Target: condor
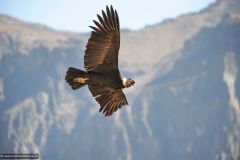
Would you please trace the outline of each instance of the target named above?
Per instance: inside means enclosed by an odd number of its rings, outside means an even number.
[[[127,88],[135,84],[133,80],[123,77],[118,68],[118,56],[120,45],[120,28],[118,15],[116,9],[115,11],[111,5],[110,9],[107,5],[106,8],[106,12],[102,11],[102,16],[97,15],[99,22],[93,20],[96,26],[90,26],[93,30],[91,36],[88,41],[85,52],[84,59],[84,66],[87,71],[84,71],[71,67],[68,68],[65,79],[68,84],[75,90],[84,86],[88,85],[90,91],[100,106],[99,112],[103,112],[104,116],[109,116],[123,106],[128,104],[127,100],[122,90],[123,88]]]

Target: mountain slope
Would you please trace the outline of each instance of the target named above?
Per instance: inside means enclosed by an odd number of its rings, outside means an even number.
[[[88,35],[80,34],[59,32],[41,25],[25,23],[10,17],[2,15],[0,17],[0,136],[0,153],[40,153],[41,159],[168,159],[190,160],[195,159],[239,159],[240,115],[240,82],[239,78],[240,59],[239,55],[240,25],[240,4],[238,0],[220,0],[198,13],[189,14],[151,26],[138,31],[124,31],[122,34],[120,54],[120,68],[125,75],[133,78],[136,82],[136,86],[125,91],[130,105],[118,111],[112,117],[106,118],[98,112],[98,106],[91,96],[87,87],[73,92],[64,81],[65,72],[68,66],[83,68],[83,55]]]

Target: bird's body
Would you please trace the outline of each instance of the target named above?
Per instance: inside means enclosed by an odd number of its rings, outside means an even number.
[[[96,85],[105,86],[117,89],[122,89],[126,87],[124,86],[123,85],[122,80],[116,76],[111,76],[115,74],[113,74],[109,73],[111,74],[98,73],[90,72],[89,75],[90,75],[89,78],[89,83],[87,84],[92,85]]]
[[[93,96],[100,105],[100,112],[102,111],[107,116],[111,115],[115,111],[123,106],[128,104],[127,100],[122,90],[123,88],[127,88],[135,83],[133,80],[124,78],[121,75],[118,68],[118,54],[120,46],[120,34],[118,14],[111,5],[110,10],[108,6],[106,8],[106,13],[102,10],[102,17],[98,15],[99,22],[93,21],[97,27],[89,26],[94,30],[91,35],[88,41],[85,52],[84,60],[84,64],[86,71],[83,71],[69,66],[65,79],[74,90],[82,87],[88,85],[89,89]]]

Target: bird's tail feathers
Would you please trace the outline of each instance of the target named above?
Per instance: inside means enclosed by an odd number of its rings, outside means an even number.
[[[88,73],[79,69],[73,68],[74,67],[69,67],[67,72],[66,73],[65,79],[68,84],[70,85],[73,90],[75,90],[84,86],[88,83],[89,79],[89,77]]]

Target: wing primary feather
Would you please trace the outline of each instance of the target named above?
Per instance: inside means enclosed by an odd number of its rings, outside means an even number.
[[[117,108],[113,110],[114,113],[117,109],[121,108],[121,101],[118,101],[116,107],[114,108]]]
[[[97,31],[94,33],[99,32],[103,32],[97,28],[93,26],[88,26],[91,28],[95,31]]]
[[[109,108],[107,112],[108,115],[111,115],[111,111],[115,104],[113,101],[110,107],[109,105]]]
[[[116,112],[118,108],[117,106],[116,109],[115,107],[113,111]]]
[[[102,27],[103,25],[105,29],[108,30],[109,29],[107,25],[104,21],[101,16],[97,14],[98,19],[99,21],[102,25]]]
[[[114,30],[114,29],[111,19],[111,14],[108,6],[107,5],[106,9],[109,23],[112,30]]]
[[[102,112],[103,108],[105,107],[103,106],[101,106],[99,110],[99,112]]]
[[[115,19],[117,27],[117,30],[120,31],[120,26],[118,14],[116,10],[115,11]]]
[[[114,10],[112,6],[112,4],[110,8],[111,18],[110,16],[111,20],[111,21],[113,25],[114,30],[117,31],[117,29],[115,21],[115,17]]]
[[[109,115],[109,111],[111,108],[113,104],[113,101],[110,101],[106,106],[103,111],[104,114],[105,112],[105,116],[108,116]]]
[[[111,30],[111,26],[108,20],[106,13],[102,10],[102,15],[104,19],[104,21],[105,21],[107,26],[109,30]]]
[[[106,112],[108,108],[108,106],[105,106],[105,107],[102,112],[104,112],[102,113],[106,115],[104,116],[107,116],[107,113]]]
[[[106,98],[102,103],[102,106],[106,106],[106,105],[109,101],[110,100]]]
[[[100,24],[96,21],[94,19],[93,21],[98,28],[103,32],[107,33],[105,28]]]
[[[115,102],[109,111],[109,113],[111,116],[115,108],[119,108],[116,106],[118,106],[118,102]]]
[[[105,100],[104,102],[100,104],[101,108],[100,106],[99,112],[101,112],[106,106],[106,104],[110,101]]]

